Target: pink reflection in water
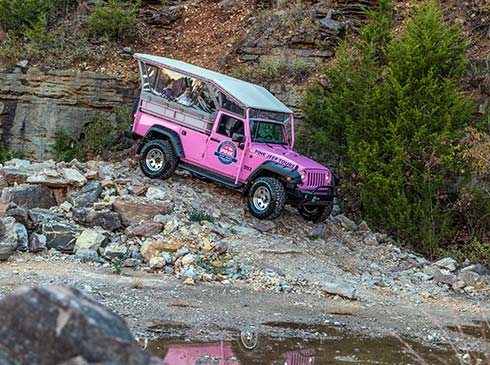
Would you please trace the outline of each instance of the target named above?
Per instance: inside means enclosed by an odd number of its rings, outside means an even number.
[[[246,361],[240,361],[234,353],[232,347],[232,343],[221,341],[220,342],[200,344],[176,344],[168,346],[168,350],[163,360],[165,365],[247,365]],[[315,358],[315,349],[305,349],[301,350],[285,352],[282,356],[278,354],[270,364],[278,364],[277,360],[282,359],[280,364],[289,365],[313,365],[316,363]],[[271,356],[264,356],[269,358]]]

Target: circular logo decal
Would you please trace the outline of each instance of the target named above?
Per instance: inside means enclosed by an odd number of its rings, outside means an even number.
[[[232,163],[236,163],[237,161],[237,147],[232,142],[226,141],[221,143],[218,147],[217,151],[215,151],[214,155],[217,156],[219,161],[223,164],[228,165]]]

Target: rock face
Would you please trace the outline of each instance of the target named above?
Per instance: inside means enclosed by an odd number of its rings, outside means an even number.
[[[117,78],[90,72],[80,72],[68,70],[60,70],[42,71],[38,69],[0,68],[0,135],[0,142],[8,149],[21,152],[26,156],[42,159],[50,157],[49,145],[53,143],[55,131],[62,130],[71,135],[79,136],[84,125],[91,121],[97,112],[108,113],[115,107],[123,105],[130,105],[134,97],[134,86],[128,84]]]
[[[133,364],[137,365],[161,363],[139,349],[124,320],[107,308],[75,288],[49,286],[34,288],[19,288],[0,302],[0,357],[2,364],[26,364],[53,365],[65,363],[76,358],[81,363]]]

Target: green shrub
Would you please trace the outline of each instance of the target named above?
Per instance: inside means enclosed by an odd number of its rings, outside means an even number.
[[[208,213],[204,211],[199,209],[193,208],[188,213],[189,220],[192,222],[199,222],[203,221],[214,222],[214,220],[213,216]]]
[[[342,44],[338,52],[338,63],[327,70],[326,75],[331,87],[327,89],[317,86],[309,89],[304,100],[306,128],[311,135],[320,131],[314,147],[335,156],[344,178],[356,187],[358,197],[362,204],[362,214],[371,226],[387,231],[403,241],[412,243],[430,255],[434,255],[453,237],[456,214],[454,206],[459,194],[460,171],[465,170],[457,146],[463,128],[470,119],[472,107],[456,89],[465,69],[465,46],[458,26],[446,26],[436,3],[432,0],[420,5],[401,31],[397,39],[391,39],[392,21],[392,4],[387,0],[380,0],[379,10],[369,13],[370,24],[361,31],[360,41],[353,47]]]
[[[25,31],[25,29],[30,29],[42,22],[42,19],[46,20],[57,8],[57,1],[51,0],[0,0],[0,23],[5,30],[19,34]]]
[[[94,33],[103,35],[109,39],[131,38],[135,32],[136,18],[141,4],[141,0],[132,1],[130,0],[109,0],[108,3],[99,2],[96,8],[89,18],[88,23],[90,30]]]
[[[50,150],[54,157],[58,161],[65,161],[67,162],[76,159],[82,161],[86,161],[86,149],[84,145],[78,141],[74,139],[74,137],[62,130],[58,130],[55,132],[54,143],[50,146]]]
[[[22,153],[8,150],[2,147],[0,147],[0,164],[4,164],[6,162],[11,160],[15,158],[23,158]]]

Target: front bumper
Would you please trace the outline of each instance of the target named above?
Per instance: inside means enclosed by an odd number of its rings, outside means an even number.
[[[322,186],[319,186],[313,190],[301,190],[297,189],[290,192],[291,197],[294,203],[309,206],[328,205],[337,195],[336,190],[336,186],[332,185],[326,185]]]

